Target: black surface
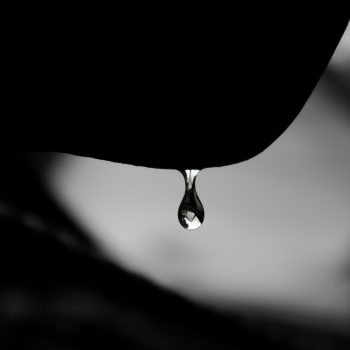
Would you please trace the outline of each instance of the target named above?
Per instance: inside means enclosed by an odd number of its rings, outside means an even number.
[[[232,164],[252,158],[268,147],[290,124],[297,116],[327,65],[343,33],[349,18],[348,11],[329,4],[310,13],[295,5],[287,9],[276,8],[261,15],[248,10],[227,11],[217,9],[189,18],[184,14],[179,18],[175,13],[167,13],[161,16],[147,12],[147,16],[138,11],[127,13],[123,19],[111,28],[105,23],[105,37],[82,36],[74,47],[71,42],[65,43],[55,57],[51,56],[53,64],[59,60],[60,64],[49,68],[50,93],[45,92],[39,110],[45,109],[58,123],[53,124],[53,129],[64,126],[55,116],[69,117],[58,137],[51,134],[45,136],[59,139],[61,145],[54,150],[125,163],[161,168],[202,168]],[[77,128],[72,125],[75,118],[81,118]],[[71,145],[68,140],[73,133],[74,140]],[[103,151],[76,151],[80,150],[99,149]]]
[[[299,113],[329,61],[349,19],[349,11],[345,3],[335,1],[317,5],[311,10],[298,3],[276,5],[241,3],[237,8],[215,4],[153,6],[149,4],[124,6],[102,13],[87,6],[78,10],[61,8],[47,16],[28,16],[24,8],[18,10],[9,30],[13,36],[6,51],[7,62],[4,66],[11,77],[6,81],[3,99],[7,104],[10,116],[3,119],[2,132],[3,147],[15,146],[21,150],[20,145],[33,150],[51,150],[73,152],[80,150],[102,150],[98,152],[79,152],[103,159],[161,168],[203,168],[237,163],[254,157],[271,144],[290,124]],[[13,116],[24,116],[19,122]],[[65,20],[58,14],[63,10]]]
[[[312,91],[330,59],[349,20],[349,10],[340,2],[329,2],[309,10],[302,4],[266,5],[240,4],[239,8],[202,4],[196,7],[136,5],[104,13],[83,14],[91,9],[67,10],[65,21],[53,16],[40,17],[37,22],[33,16],[30,24],[24,28],[14,22],[12,33],[16,34],[11,47],[6,51],[11,77],[7,82],[4,96],[12,116],[24,116],[19,124],[14,118],[4,118],[3,133],[4,146],[23,144],[33,150],[65,151],[114,161],[161,168],[202,168],[232,164],[252,158],[268,147],[290,124],[297,116]],[[77,152],[95,149],[101,152]],[[6,125],[13,123],[12,132]]]

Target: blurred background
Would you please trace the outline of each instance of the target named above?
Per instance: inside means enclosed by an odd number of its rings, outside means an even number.
[[[202,334],[195,324],[215,326],[210,322],[216,322],[224,343],[230,331],[237,338],[241,331],[240,324],[247,324],[252,333],[244,333],[244,337],[265,337],[277,347],[282,341],[301,349],[339,349],[349,334],[350,320],[350,31],[348,27],[330,63],[302,111],[286,132],[261,154],[249,161],[226,167],[203,169],[197,177],[197,190],[205,209],[205,222],[199,230],[185,231],[177,221],[177,212],[185,187],[182,175],[178,171],[143,168],[62,154],[35,152],[24,154],[24,161],[32,176],[57,207],[59,224],[51,219],[50,206],[41,206],[41,216],[35,214],[36,203],[41,201],[38,191],[29,191],[26,200],[33,209],[24,211],[19,207],[17,197],[21,187],[12,173],[17,191],[9,202],[3,189],[0,204],[0,216],[18,219],[24,226],[36,232],[50,231],[61,244],[58,248],[50,241],[40,249],[32,248],[33,240],[23,241],[23,236],[12,235],[13,243],[7,245],[3,235],[2,273],[4,277],[0,298],[0,344],[14,344],[22,340],[37,349],[68,349],[80,347],[66,341],[73,337],[89,339],[96,330],[91,324],[98,324],[97,344],[101,344],[101,339],[134,342],[141,348],[192,348],[191,330],[206,341],[201,348],[210,348],[219,341],[212,335],[208,341],[207,328]],[[29,271],[41,271],[37,279],[23,272],[22,283],[28,287],[24,290],[12,277],[33,259],[39,263]],[[170,323],[164,309],[171,309],[178,307],[185,312],[171,311],[176,319]],[[125,273],[141,279],[141,284],[117,277]],[[8,247],[17,249],[18,258],[10,259],[11,254],[5,255]],[[295,327],[302,330],[302,338],[284,328]],[[43,327],[45,323],[54,324],[54,330]],[[179,343],[167,343],[168,339],[178,339]],[[84,234],[70,235],[70,229]],[[188,333],[181,331],[183,324],[189,329]],[[202,316],[199,311],[203,308],[209,312]],[[64,253],[62,246],[75,253]],[[61,316],[69,313],[68,323]],[[266,327],[268,319],[274,327]],[[308,339],[309,332],[317,335]],[[142,283],[151,284],[151,290]],[[327,334],[328,343],[321,334]]]

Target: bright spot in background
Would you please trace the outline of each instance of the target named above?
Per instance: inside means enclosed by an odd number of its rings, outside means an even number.
[[[227,167],[206,169],[197,176],[197,189],[206,213],[205,222],[199,230],[185,231],[178,222],[177,211],[184,193],[184,183],[182,175],[178,171],[150,169],[64,155],[50,173],[48,179],[49,186],[59,202],[106,253],[110,258],[119,264],[185,296],[218,307],[237,309],[245,304],[305,316],[331,319],[341,324],[350,321],[350,104],[341,104],[332,99],[332,88],[323,77],[314,92],[298,117],[282,136],[260,155],[246,162]],[[350,32],[349,27],[329,67],[342,70],[350,60]]]

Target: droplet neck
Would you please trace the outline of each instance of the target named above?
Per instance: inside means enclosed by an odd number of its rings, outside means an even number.
[[[178,214],[178,218],[180,223],[185,229],[192,230],[199,228],[202,224],[204,220],[204,209],[196,191],[196,178],[200,170],[192,169],[181,171],[181,172],[185,180],[185,193],[181,203],[179,207]]]

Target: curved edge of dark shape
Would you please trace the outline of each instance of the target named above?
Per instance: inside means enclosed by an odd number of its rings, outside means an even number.
[[[262,68],[253,67],[248,77],[254,79],[258,73],[256,82],[248,81],[234,72],[239,69],[249,69],[252,62],[247,63],[239,61],[230,76],[236,78],[234,84],[240,92],[235,97],[225,85],[216,90],[194,99],[193,105],[198,106],[199,110],[189,118],[191,111],[184,112],[184,117],[172,117],[171,105],[164,102],[163,118],[149,117],[121,117],[118,121],[118,133],[111,123],[94,124],[99,130],[94,130],[93,135],[99,134],[104,135],[105,142],[99,143],[100,149],[106,149],[110,151],[79,151],[77,147],[57,147],[55,151],[131,165],[165,169],[199,169],[224,166],[246,161],[258,155],[273,143],[292,123],[298,115],[324,72],[348,24],[349,15],[338,11],[337,15],[326,17],[318,14],[312,17],[303,16],[303,22],[292,28],[282,24],[281,32],[287,35],[287,40],[295,39],[301,43],[287,42],[276,48],[279,36],[262,40],[257,48],[261,51],[262,60],[255,63]],[[220,102],[236,114],[228,118]],[[195,132],[184,130],[189,121]],[[212,117],[203,120],[201,113]],[[273,34],[276,32],[267,30],[265,34]],[[213,101],[205,99],[213,94]],[[297,31],[294,36],[293,30]]]
[[[57,152],[75,156],[86,157],[99,160],[108,161],[114,163],[151,168],[164,169],[174,169],[178,170],[193,169],[201,170],[208,167],[219,167],[233,164],[229,160],[221,159],[200,159],[189,161],[184,161],[174,155],[168,158],[169,159],[159,157],[158,159],[154,158],[147,158],[147,155],[143,158],[141,157],[143,152],[140,152],[140,157],[136,157],[124,155],[115,152],[101,151],[81,151],[69,149],[69,151],[66,150]]]

